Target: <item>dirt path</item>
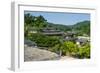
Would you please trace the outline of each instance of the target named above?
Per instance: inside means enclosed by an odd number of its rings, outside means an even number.
[[[60,60],[74,60],[77,59],[69,56],[62,56]]]

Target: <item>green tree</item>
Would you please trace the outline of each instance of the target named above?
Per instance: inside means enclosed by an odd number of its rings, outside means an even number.
[[[34,18],[36,17],[33,16],[28,13],[29,14],[25,14],[24,17],[24,36],[27,37],[28,37],[29,31],[31,26],[32,28],[33,26]]]
[[[78,52],[76,54],[77,57],[80,58],[90,58],[90,45],[91,44],[87,43],[85,45],[79,48],[78,47]]]
[[[41,16],[34,16],[28,13],[29,14],[25,14],[24,17],[24,21],[25,19],[24,24],[24,34],[27,39],[29,34],[30,29],[34,29],[34,28],[38,31],[42,28],[46,27],[47,25],[47,21],[44,17],[40,15]]]
[[[32,18],[34,18],[28,13],[29,14],[25,14],[24,17],[25,20],[24,23],[29,24],[33,23],[32,22]]]
[[[63,51],[65,55],[74,55],[77,51],[77,45],[75,43],[68,41],[66,42],[64,42],[63,47]]]
[[[72,42],[68,41],[65,42],[56,44],[52,49],[54,52],[60,52],[62,53],[60,54],[65,56],[66,55],[71,55],[69,56],[74,55],[75,55],[77,51],[77,45]]]
[[[40,28],[46,27],[47,23],[47,21],[44,17],[40,15],[41,16],[35,17],[34,24],[35,27]]]
[[[55,37],[49,36],[47,36],[41,33],[33,33],[35,34],[31,34],[29,37],[29,40],[33,41],[37,43],[37,46],[42,47],[52,47],[59,43],[59,39]]]

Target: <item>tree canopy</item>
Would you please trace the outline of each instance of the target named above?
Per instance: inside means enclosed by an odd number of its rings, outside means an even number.
[[[26,37],[28,36],[30,28],[31,30],[31,27],[34,31],[34,27],[37,31],[40,30],[42,28],[46,27],[47,23],[47,21],[44,17],[40,15],[41,16],[32,16],[32,15],[28,13],[29,14],[25,14],[24,17],[24,29],[25,33],[24,33]]]

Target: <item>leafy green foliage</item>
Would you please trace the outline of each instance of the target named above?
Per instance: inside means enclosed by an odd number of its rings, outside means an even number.
[[[41,16],[35,17],[34,21],[33,25],[34,23],[34,27],[41,28],[46,27],[47,23],[43,16],[39,15]]]
[[[78,51],[75,56],[79,58],[90,58],[90,45],[88,43],[83,46],[79,48],[78,47]]]
[[[42,28],[46,27],[47,25],[47,20],[44,20],[46,19],[42,16],[41,15],[36,17],[29,14],[25,14],[24,17],[25,21],[23,22],[25,23],[24,26],[24,33],[25,37],[29,37],[28,36],[30,29],[30,28],[34,28],[38,31]]]
[[[63,49],[66,53],[66,55],[71,55],[75,53],[77,49],[77,45],[72,42],[68,41],[70,42],[64,42],[63,47]]]
[[[30,36],[31,37],[27,39],[31,39],[29,40],[33,41],[37,43],[37,46],[42,47],[53,47],[54,45],[59,43],[59,39],[55,37],[49,36],[44,35],[40,33],[33,33],[35,34],[31,34]]]
[[[62,55],[71,55],[75,53],[76,53],[77,49],[76,47],[78,46],[72,42],[68,41],[70,42],[63,42],[65,43],[55,45],[52,50],[54,51],[59,50],[63,51],[62,52]]]
[[[51,51],[56,52],[56,53],[61,50],[62,51],[62,55],[66,56],[67,55],[79,58],[90,58],[90,45],[88,43],[83,46],[79,47],[77,47],[79,46],[74,43],[69,41],[67,42],[62,43],[64,44],[57,44],[53,47]]]

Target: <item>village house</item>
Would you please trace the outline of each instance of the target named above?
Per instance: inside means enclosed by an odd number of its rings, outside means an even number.
[[[77,33],[75,32],[68,31],[66,34],[65,39],[63,40],[68,41],[72,41],[76,43],[78,45],[82,45],[88,42],[90,42],[90,37],[80,36],[76,36]]]
[[[42,29],[41,32],[43,34],[50,36],[61,36],[65,33],[60,31],[61,30],[55,30],[51,28],[44,28],[46,29]]]
[[[78,36],[76,42],[77,45],[83,45],[85,43],[90,42],[90,37],[80,36]]]
[[[82,36],[76,36],[77,34],[77,32],[73,31],[67,31],[66,33],[59,30],[56,30],[52,28],[42,28],[42,30],[41,28],[39,32],[45,35],[50,36],[62,36],[64,39],[64,41],[70,41],[74,42],[78,45],[81,45],[87,42],[90,42],[90,37]],[[30,33],[37,33],[37,32],[36,28],[30,28]]]

